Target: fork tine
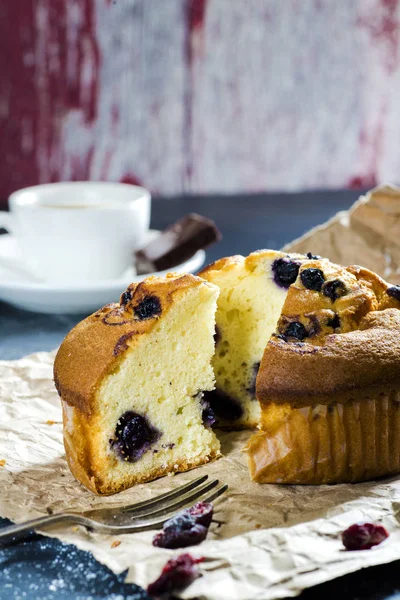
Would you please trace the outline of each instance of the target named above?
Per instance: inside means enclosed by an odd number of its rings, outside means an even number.
[[[193,489],[198,486],[204,482],[208,479],[208,475],[204,475],[172,490],[156,496],[150,500],[146,500],[123,507],[119,510],[122,512],[132,512],[143,508],[147,509],[155,505],[162,506],[178,496]]]
[[[216,499],[226,491],[228,490],[228,486],[229,485],[225,484],[215,490],[208,496],[202,501],[206,502],[211,502]]]
[[[142,524],[138,523],[137,527],[155,528],[162,525],[166,521],[171,518],[176,514],[176,510],[162,516],[162,518],[157,518],[148,520]],[[202,501],[206,502],[210,502],[214,500],[224,493],[228,489],[228,485],[224,484],[216,489],[210,494],[206,494]],[[190,508],[192,504],[188,503],[182,508]]]
[[[176,514],[176,510],[174,510],[164,514],[164,515],[148,519],[142,517],[138,519],[133,518],[132,525],[125,526],[118,528],[120,533],[148,529],[153,529],[161,527],[165,522]],[[224,484],[210,492],[212,493],[205,492],[202,500],[205,502],[210,502],[214,500],[224,493],[228,489],[228,485]],[[192,502],[188,502],[181,508],[188,508],[192,506]]]
[[[212,480],[184,493],[179,495],[177,499],[168,500],[163,502],[162,505],[154,505],[149,510],[147,506],[142,508],[142,510],[133,509],[125,512],[129,512],[133,519],[151,517],[168,512],[176,513],[178,509],[187,505],[192,506],[193,502],[218,485],[219,481],[217,480]]]
[[[133,512],[132,517],[130,512],[126,512],[122,523],[115,520],[118,514],[113,514],[111,520],[101,522],[92,517],[81,515],[75,515],[75,521],[85,526],[89,529],[102,533],[115,534],[122,534],[153,529],[161,528],[163,523],[177,514],[176,505],[164,507],[164,510],[157,510],[148,514],[141,514],[137,515]],[[218,480],[214,480],[195,491],[198,500],[206,502],[210,502],[216,499],[228,489],[228,485],[224,484],[218,486]],[[190,508],[193,504],[193,494],[186,494],[186,500],[184,503],[180,502],[180,509]]]

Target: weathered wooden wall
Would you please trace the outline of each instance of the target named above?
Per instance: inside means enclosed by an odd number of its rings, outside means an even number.
[[[399,56],[400,0],[7,0],[0,3],[0,199],[21,186],[50,181],[88,178],[139,182],[165,195],[184,192],[279,190],[368,186],[383,180],[400,181],[400,67]]]

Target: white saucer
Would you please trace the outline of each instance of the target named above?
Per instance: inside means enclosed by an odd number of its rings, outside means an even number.
[[[23,261],[20,256],[16,240],[11,234],[0,235],[0,300],[7,302],[23,309],[43,313],[60,314],[64,313],[75,314],[84,313],[88,314],[108,303],[118,301],[121,294],[130,283],[139,281],[150,275],[164,275],[166,271],[137,276],[133,269],[129,269],[118,279],[98,281],[42,283],[25,277],[22,272],[14,271],[7,267],[1,266],[1,259],[20,262],[23,269]],[[177,272],[195,272],[202,266],[205,260],[205,254],[204,250],[199,250],[193,257],[170,270]],[[157,235],[158,231],[150,230],[149,239]]]

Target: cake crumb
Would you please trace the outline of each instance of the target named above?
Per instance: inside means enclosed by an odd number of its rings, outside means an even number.
[[[5,459],[1,459],[0,462],[0,467],[4,467],[6,465],[6,461]]]
[[[73,532],[77,532],[79,530],[78,526],[75,526],[71,528],[72,533]]]
[[[121,541],[119,540],[114,540],[111,545],[111,548],[115,548],[119,546],[121,543]]]
[[[262,525],[260,524],[256,524],[255,527],[257,529],[261,529],[262,527]]]
[[[54,425],[55,423],[55,421],[54,420],[50,420],[50,419],[46,421],[46,424],[49,425]]]

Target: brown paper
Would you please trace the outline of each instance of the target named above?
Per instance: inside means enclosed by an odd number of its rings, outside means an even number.
[[[192,554],[206,559],[201,565],[202,576],[181,594],[182,598],[206,598],[210,600],[265,600],[297,595],[305,588],[365,567],[400,559],[400,480],[395,478],[352,485],[320,486],[294,486],[260,485],[249,481],[245,455],[241,451],[250,432],[219,433],[224,456],[216,462],[187,473],[160,479],[107,498],[96,497],[79,484],[69,472],[64,456],[60,402],[52,383],[52,364],[55,353],[39,353],[16,361],[0,362],[0,460],[7,461],[0,469],[0,516],[19,522],[52,512],[110,506],[121,506],[152,497],[205,473],[229,485],[229,491],[215,502],[215,519],[206,542],[189,549]],[[293,243],[291,250],[318,252],[340,263],[362,263],[396,283],[400,259],[400,191],[390,187],[376,189],[359,201],[349,213],[340,213],[332,220]],[[152,547],[153,531],[119,536],[120,545],[111,547],[117,537],[91,533],[80,527],[58,526],[42,532],[88,551],[117,574],[128,568],[127,581],[144,586],[156,578],[167,560],[183,551],[169,551]],[[343,549],[339,533],[356,521],[381,522],[390,532],[390,538],[370,551],[348,552]]]
[[[213,523],[207,541],[189,550],[196,556],[204,556],[206,560],[202,565],[203,576],[182,594],[183,598],[199,597],[214,600],[245,600],[278,598],[298,594],[302,589],[364,567],[400,559],[400,530],[398,522],[400,503],[400,483],[396,478],[354,485],[320,486],[294,486],[258,485],[249,481],[245,457],[241,451],[249,433],[220,433],[224,457],[218,461],[194,471],[136,487],[112,497],[103,498],[94,496],[76,481],[69,472],[64,455],[60,404],[52,382],[53,353],[40,353],[20,360],[0,363],[0,459],[6,460],[5,466],[0,468],[0,515],[18,522],[46,514],[50,511],[83,510],[95,507],[120,506],[148,498],[181,484],[204,472],[229,484],[229,492],[215,503],[215,517],[221,524]],[[157,576],[167,559],[180,552],[154,548],[151,544],[154,531],[119,536],[120,546],[111,548],[117,537],[90,533],[81,527],[61,526],[43,532],[87,550],[116,573],[129,569],[126,580],[145,586]],[[362,552],[347,552],[343,550],[339,535],[348,525],[361,520],[381,522],[391,531],[390,538],[377,548]]]
[[[301,237],[286,245],[282,250],[294,252],[319,254],[327,257],[333,262],[345,265],[354,264],[359,264],[372,270],[390,282],[396,284],[400,284],[400,188],[388,185],[378,187],[361,197],[349,210],[340,212],[327,222],[314,228]]]

